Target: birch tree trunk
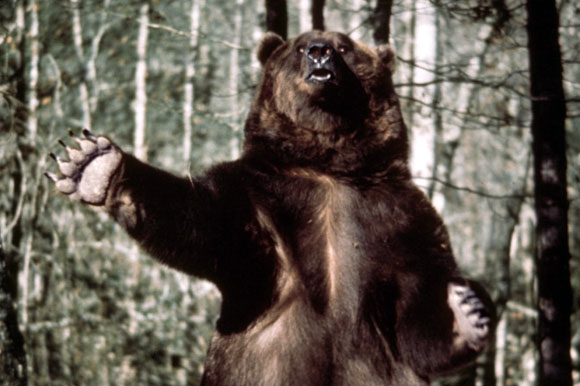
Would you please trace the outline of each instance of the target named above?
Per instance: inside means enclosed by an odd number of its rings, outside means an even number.
[[[72,12],[73,39],[75,50],[79,64],[84,67],[85,62],[85,58],[83,44],[83,37],[80,10],[79,0],[70,0]],[[82,126],[88,130],[92,130],[91,117],[91,111],[89,101],[89,93],[86,78],[86,76],[83,76],[79,86],[80,103],[82,112]]]
[[[447,183],[451,182],[451,175],[453,171],[454,160],[459,148],[459,145],[464,135],[469,129],[469,123],[466,119],[453,136],[446,132],[446,140],[444,145],[446,149],[444,153],[439,155],[439,163],[444,173],[438,178]],[[473,83],[468,83],[460,86],[457,95],[457,107],[458,111],[470,111],[478,109],[481,87]],[[471,59],[469,68],[466,72],[469,77],[473,79],[478,79],[484,76],[485,72],[485,61],[491,47],[491,30],[485,39],[482,39],[482,47],[478,56]]]
[[[485,355],[485,362],[483,366],[483,385],[488,386],[504,386],[506,379],[506,341],[509,330],[509,313],[505,312],[507,303],[511,296],[511,258],[510,251],[515,230],[519,220],[521,209],[525,195],[525,190],[528,174],[526,173],[521,189],[514,193],[514,197],[496,204],[490,203],[492,210],[489,238],[486,242],[486,265],[487,271],[484,276],[488,278],[495,278],[495,286],[493,296],[497,314],[501,316],[497,327],[494,345],[490,345]]]
[[[536,262],[537,266],[539,323],[538,340],[540,356],[539,385],[572,385],[570,347],[570,320],[572,301],[569,264],[570,256],[568,241],[568,217],[566,139],[565,126],[566,110],[563,87],[563,72],[559,39],[559,20],[555,1],[527,0],[526,7],[529,22],[527,26],[532,110],[532,125],[534,164],[534,182],[535,208],[537,220],[536,231]]]
[[[26,53],[26,91],[27,117],[26,121],[28,142],[34,145],[38,129],[38,121],[37,110],[39,105],[37,89],[39,77],[39,29],[38,4],[36,0],[29,0],[25,5],[25,25],[26,35],[25,39]],[[18,278],[19,292],[18,305],[20,314],[19,321],[24,331],[28,324],[28,306],[29,296],[28,292],[30,281],[30,263],[33,237],[32,221],[34,206],[26,204],[17,225],[20,235],[16,238],[22,240],[18,245],[18,252],[21,259],[21,271]],[[20,195],[25,195],[27,188],[25,176],[28,172],[22,153],[18,149],[17,158],[23,183]],[[32,373],[31,361],[26,360],[27,367],[26,373]],[[33,194],[33,199],[37,196]]]
[[[352,9],[353,11],[351,15],[348,15],[349,19],[348,24],[348,34],[352,39],[357,41],[361,40],[362,36],[361,30],[363,30],[362,26],[364,22],[366,15],[363,11],[363,7],[364,3],[363,0],[352,0],[351,3]]]
[[[443,120],[441,108],[442,98],[442,82],[435,81],[432,101],[434,135],[433,146],[434,146],[433,153],[432,179],[429,184],[427,194],[430,200],[434,200],[436,181],[439,174],[440,155],[443,151]],[[434,64],[435,80],[440,76],[439,74],[443,59],[442,45],[441,16],[438,9],[434,8],[435,50],[435,59]]]
[[[203,5],[201,4],[203,0],[191,0],[190,21],[190,29],[189,52],[185,72],[185,76],[183,114],[184,136],[183,147],[183,153],[182,158],[186,167],[190,158],[192,143],[192,119],[195,108],[195,104],[194,83],[196,72],[195,62],[199,35],[200,13]]]
[[[26,14],[26,29],[27,31],[25,40],[27,48],[27,82],[26,99],[28,111],[27,126],[28,135],[31,142],[35,140],[38,128],[38,122],[37,111],[39,103],[38,99],[37,90],[39,75],[39,44],[38,40],[39,30],[38,7],[36,0],[29,0],[25,10]]]
[[[137,42],[137,60],[135,76],[135,97],[134,106],[135,118],[134,141],[134,153],[137,158],[141,160],[146,160],[146,156],[147,150],[145,146],[146,118],[146,107],[147,101],[146,86],[147,64],[147,44],[148,40],[149,6],[147,2],[141,5],[139,13],[139,28]]]
[[[435,79],[434,72],[427,69],[434,67],[436,52],[435,15],[434,6],[427,0],[416,0],[416,9],[422,10],[416,14],[415,40],[422,43],[414,47],[415,68],[414,75],[414,83],[432,84]],[[431,178],[434,156],[434,133],[432,119],[424,114],[419,113],[414,115],[413,124],[410,128],[411,150],[410,164],[413,176],[421,178]],[[429,86],[416,87],[414,91],[416,99],[427,105],[433,94],[433,85]]]
[[[404,112],[408,128],[412,129],[414,125],[415,105],[414,101],[415,95],[415,88],[414,84],[415,80],[415,55],[416,21],[416,0],[411,0],[410,7],[410,11],[411,13],[409,22],[408,51],[408,55],[410,63],[408,78],[407,76],[409,86],[407,96],[409,102]]]
[[[99,94],[99,83],[97,80],[96,61],[101,41],[103,36],[111,24],[107,22],[107,11],[111,0],[104,0],[103,2],[102,9],[99,14],[99,26],[96,33],[92,39],[89,54],[86,63],[86,77],[89,88],[89,104],[90,112],[93,113],[96,111]]]
[[[87,129],[92,130],[92,115],[96,110],[99,92],[99,85],[97,80],[96,61],[101,40],[110,24],[107,23],[107,10],[111,0],[103,0],[102,10],[99,13],[99,23],[96,33],[93,35],[89,49],[88,54],[85,54],[83,32],[79,0],[70,0],[72,12],[73,41],[77,58],[83,72],[79,86],[80,103],[82,112],[82,126]]]
[[[239,63],[239,50],[237,47],[240,47],[242,43],[243,21],[243,14],[244,0],[236,0],[236,5],[234,19],[234,46],[231,50],[229,68],[229,89],[233,96],[232,99],[232,137],[230,141],[230,159],[237,159],[240,154],[240,116],[241,110],[240,106],[239,83],[240,72]]]
[[[299,0],[299,32],[302,33],[308,31],[312,28],[310,12],[311,10],[311,0]]]

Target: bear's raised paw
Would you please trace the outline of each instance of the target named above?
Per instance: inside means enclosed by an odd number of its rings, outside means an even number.
[[[470,348],[478,352],[484,348],[489,338],[491,323],[491,319],[486,307],[473,290],[466,285],[451,283],[448,287],[448,302],[454,314],[455,318],[454,330],[456,338],[455,345],[463,345],[467,344]]]
[[[111,181],[121,162],[122,154],[121,150],[107,138],[102,136],[94,136],[89,130],[83,129],[83,138],[76,137],[70,130],[69,134],[78,145],[78,148],[68,146],[62,141],[58,141],[67,151],[68,159],[62,158],[52,153],[50,155],[58,164],[60,175],[49,172],[44,174],[54,182],[57,190],[61,193],[67,195],[70,199],[87,203],[93,205],[100,206],[104,204]]]

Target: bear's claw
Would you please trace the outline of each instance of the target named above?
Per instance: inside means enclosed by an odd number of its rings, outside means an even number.
[[[455,332],[457,335],[458,343],[465,342],[472,350],[480,351],[484,348],[489,338],[491,319],[485,306],[472,289],[465,285],[453,283],[448,286],[448,302],[455,316]]]
[[[68,160],[50,152],[51,157],[57,163],[60,175],[49,172],[44,174],[55,183],[56,189],[61,193],[67,195],[70,199],[98,206],[104,204],[112,177],[121,163],[122,153],[120,149],[111,142],[107,137],[95,136],[88,130],[84,128],[83,133],[84,138],[76,137],[73,132],[69,130],[69,134],[77,144],[78,148],[68,146],[62,140],[58,142],[66,149]]]

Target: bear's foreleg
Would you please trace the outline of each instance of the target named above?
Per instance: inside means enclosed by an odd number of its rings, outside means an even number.
[[[108,138],[94,135],[85,129],[83,139],[71,136],[78,146],[69,146],[59,141],[66,148],[67,158],[51,154],[58,165],[59,173],[45,173],[55,184],[57,190],[71,199],[105,210],[134,238],[152,255],[167,265],[188,273],[210,278],[216,264],[211,261],[219,255],[220,246],[226,243],[216,235],[223,235],[222,227],[227,220],[219,209],[218,193],[209,188],[209,184],[178,177],[147,164],[124,152]]]

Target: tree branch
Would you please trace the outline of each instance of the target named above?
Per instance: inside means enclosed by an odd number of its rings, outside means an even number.
[[[433,177],[423,177],[413,176],[412,178],[415,180],[421,180],[432,181],[440,184],[444,186],[452,189],[469,193],[483,197],[493,199],[508,199],[515,198],[520,199],[533,198],[533,195],[531,193],[517,194],[512,193],[506,194],[499,194],[491,193],[483,191],[468,187],[455,185],[446,181]]]

